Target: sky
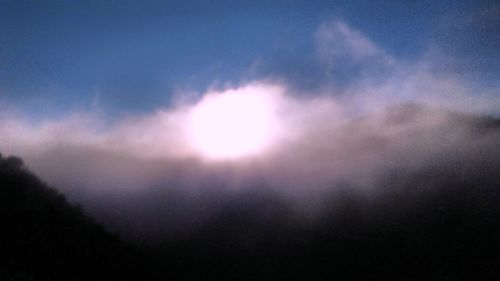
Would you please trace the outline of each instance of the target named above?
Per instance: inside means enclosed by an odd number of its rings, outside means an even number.
[[[0,104],[19,110],[36,120],[62,116],[74,111],[98,111],[110,117],[147,112],[171,106],[182,96],[200,94],[213,87],[235,86],[259,79],[278,79],[301,91],[306,90],[305,96],[334,83],[338,89],[359,79],[359,64],[339,59],[334,70],[319,57],[318,29],[334,21],[341,22],[351,29],[359,32],[387,55],[405,63],[416,64],[423,60],[432,60],[439,71],[465,77],[486,91],[498,88],[499,60],[499,6],[492,1],[249,1],[27,1],[11,1],[1,0],[0,8]]]
[[[498,166],[498,132],[469,133],[477,124],[458,112],[480,116],[500,116],[500,5],[492,1],[88,1],[0,1],[0,154],[20,156],[37,175],[66,194],[70,201],[80,203],[99,221],[119,232],[133,236],[140,231],[169,231],[173,225],[200,223],[219,198],[230,198],[233,191],[265,188],[293,198],[294,203],[312,206],[308,197],[321,196],[339,186],[348,186],[365,194],[377,194],[381,178],[396,171],[417,172],[431,165],[441,165],[454,171],[458,162],[477,179],[480,168],[486,173]],[[180,199],[165,193],[172,191],[183,194]]]

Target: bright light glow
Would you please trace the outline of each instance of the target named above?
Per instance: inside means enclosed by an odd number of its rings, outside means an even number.
[[[259,154],[269,147],[276,134],[276,120],[274,96],[275,90],[264,86],[248,86],[243,88],[217,93],[209,93],[193,108],[190,115],[189,132],[193,147],[206,158],[219,160],[226,159],[232,159]]]

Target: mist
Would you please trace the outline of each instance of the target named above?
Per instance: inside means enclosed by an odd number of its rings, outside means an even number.
[[[413,175],[433,165],[451,171],[465,171],[479,178],[492,171],[478,171],[484,164],[488,169],[499,166],[499,131],[486,128],[474,131],[478,123],[496,121],[480,116],[498,114],[500,100],[492,95],[490,88],[478,86],[451,73],[440,71],[437,65],[443,59],[431,51],[414,61],[403,61],[383,50],[360,31],[337,19],[320,25],[314,35],[316,47],[314,55],[328,77],[348,71],[353,78],[340,84],[331,79],[315,90],[302,89],[283,77],[274,75],[255,78],[237,85],[216,84],[202,93],[179,93],[172,105],[152,112],[125,116],[111,120],[103,112],[76,110],[56,119],[32,120],[11,106],[4,111],[0,122],[0,149],[3,153],[21,156],[32,170],[66,194],[71,201],[80,204],[101,223],[130,239],[149,240],[182,231],[203,227],[230,199],[243,194],[266,194],[280,198],[298,221],[314,220],[322,211],[321,198],[346,189],[366,200],[380,200],[390,189],[382,183],[388,176],[398,174]],[[236,92],[254,92],[269,97],[272,101],[279,124],[272,145],[259,155],[233,160],[211,160],[200,155],[193,146],[188,134],[189,114],[205,101],[204,97],[227,95]]]
[[[490,1],[372,3],[364,1],[173,1],[110,2],[90,1],[53,1],[41,4],[33,1],[0,1],[0,219],[0,280],[260,280],[498,280],[500,275],[500,154],[499,5]]]

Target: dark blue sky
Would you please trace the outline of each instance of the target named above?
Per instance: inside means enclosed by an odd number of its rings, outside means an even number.
[[[488,2],[468,1],[214,1],[12,1],[0,0],[0,102],[15,105],[23,110],[48,114],[77,109],[90,109],[98,101],[99,107],[113,113],[142,112],[168,105],[175,90],[202,91],[215,83],[236,83],[262,77],[276,77],[293,81],[299,87],[315,87],[322,84],[322,70],[314,59],[314,34],[321,24],[332,19],[341,19],[364,34],[382,49],[398,59],[411,61],[419,58],[434,45],[444,48],[450,55],[460,60],[454,60],[452,70],[483,79],[481,83],[498,85],[499,65],[499,21],[494,19],[499,7]],[[478,15],[493,10],[483,22]]]

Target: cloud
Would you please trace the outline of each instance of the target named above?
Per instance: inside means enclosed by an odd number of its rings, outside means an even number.
[[[322,90],[334,95],[356,111],[366,112],[405,102],[415,102],[441,106],[469,112],[480,112],[490,114],[497,114],[500,107],[500,101],[498,89],[480,85],[476,81],[478,77],[466,77],[459,71],[454,71],[449,62],[460,60],[440,50],[435,43],[413,60],[402,59],[388,53],[360,31],[353,28],[343,21],[339,19],[323,23],[318,29],[315,35],[317,59],[327,77]]]
[[[366,36],[360,32],[352,28],[344,22],[339,20],[323,23],[318,29],[315,35],[316,36],[317,50],[319,55],[327,59],[343,56],[349,57],[356,61],[372,57],[386,56],[382,50]]]
[[[286,95],[284,85],[268,84],[256,82],[240,87],[217,91],[211,90],[204,94],[202,99],[190,104],[182,103],[171,108],[140,116],[129,116],[110,124],[97,114],[74,113],[62,119],[41,121],[36,123],[30,122],[16,114],[3,114],[0,123],[0,133],[3,137],[0,147],[5,152],[22,156],[38,172],[44,177],[58,182],[59,171],[73,169],[81,177],[90,185],[98,186],[103,184],[113,186],[121,185],[125,182],[135,182],[128,179],[135,177],[136,171],[143,169],[133,167],[161,161],[169,162],[204,161],[204,156],[200,155],[190,138],[190,119],[192,114],[212,101],[211,97],[252,93],[258,93],[270,100],[279,118],[279,128],[274,128],[280,133],[274,137],[284,143],[307,131],[307,124],[328,115],[334,117],[337,113],[335,100],[326,97],[322,98],[301,99]],[[115,178],[119,184],[112,184],[107,180],[103,181],[97,176],[109,172],[108,178]],[[61,166],[56,168],[48,163]],[[103,167],[114,167],[109,170]],[[123,164],[128,161],[131,165]]]
[[[432,60],[427,57],[415,62],[401,61],[388,54],[363,34],[340,20],[320,25],[316,34],[319,59],[328,75],[336,75],[348,68],[351,79],[341,88],[335,83],[326,83],[319,92],[298,94],[292,85],[267,78],[235,86],[205,91],[198,100],[184,100],[170,107],[140,116],[129,116],[113,122],[95,113],[73,113],[62,119],[32,122],[19,113],[3,113],[0,120],[0,149],[3,154],[20,155],[34,171],[69,195],[70,199],[80,202],[92,213],[116,228],[124,227],[123,217],[131,221],[132,231],[138,231],[146,224],[160,228],[182,217],[189,224],[196,224],[211,205],[210,200],[198,194],[221,189],[228,194],[241,190],[262,187],[282,195],[295,198],[294,202],[303,203],[338,186],[349,186],[355,191],[373,193],[379,177],[395,171],[416,171],[430,163],[450,162],[467,163],[465,167],[473,167],[479,161],[499,159],[494,144],[499,138],[498,133],[470,134],[470,129],[474,124],[447,108],[472,111],[480,113],[500,108],[498,99],[487,99],[479,93],[477,88],[450,73],[442,73],[436,70]],[[255,91],[272,98],[280,124],[280,131],[271,150],[257,157],[243,158],[238,161],[207,161],[193,147],[187,131],[191,112],[212,96]],[[165,190],[180,190],[189,196],[182,207]],[[408,106],[385,109],[406,102],[424,103],[430,107]]]

